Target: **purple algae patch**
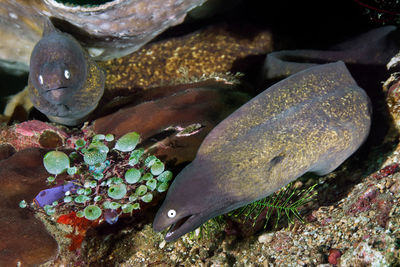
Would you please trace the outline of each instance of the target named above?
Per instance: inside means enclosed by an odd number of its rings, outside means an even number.
[[[34,202],[40,207],[44,207],[46,205],[51,205],[53,202],[58,200],[65,196],[65,192],[70,191],[76,190],[78,187],[74,182],[75,181],[71,181],[66,184],[59,185],[51,188],[40,191],[38,195],[34,198]]]

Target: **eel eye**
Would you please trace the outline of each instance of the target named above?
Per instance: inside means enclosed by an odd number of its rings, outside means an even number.
[[[40,84],[43,85],[44,81],[43,80],[43,76],[41,75],[39,75],[38,78]]]
[[[167,216],[170,218],[174,218],[176,215],[176,211],[173,209],[172,209],[168,211]]]
[[[66,79],[69,79],[71,75],[69,71],[70,70],[65,69],[67,70],[64,70],[64,75]]]

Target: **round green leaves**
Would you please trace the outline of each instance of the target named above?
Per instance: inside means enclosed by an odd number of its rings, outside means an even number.
[[[152,201],[153,197],[154,196],[150,193],[148,193],[141,198],[143,202],[144,202],[148,203]]]
[[[21,200],[23,201],[20,201],[19,206],[21,208],[26,208],[27,206],[27,202],[25,200]]]
[[[75,196],[74,202],[77,203],[78,203],[82,204],[90,200],[90,197],[89,197],[85,195],[80,195],[76,197]]]
[[[99,147],[94,146],[87,149],[84,154],[84,162],[89,165],[93,165],[104,162],[106,160],[107,156],[107,152],[104,151],[99,148]]]
[[[50,174],[57,175],[63,172],[68,168],[70,167],[70,162],[69,158],[64,152],[58,151],[51,151],[44,155],[43,162],[45,168]]]
[[[153,155],[151,155],[147,157],[144,162],[147,167],[151,167],[158,159]]]
[[[134,184],[134,183],[138,182],[141,176],[141,172],[137,169],[134,168],[130,169],[125,173],[125,178],[126,182],[130,184]]]
[[[86,219],[90,220],[94,220],[98,219],[101,215],[102,214],[102,210],[97,206],[93,205],[90,205],[86,207],[83,212]]]
[[[164,171],[165,167],[163,163],[160,161],[156,161],[151,167],[151,173],[156,176],[160,174]]]
[[[142,204],[151,202],[158,193],[166,191],[173,174],[165,169],[165,164],[155,156],[145,153],[144,148],[135,148],[141,139],[137,132],[130,132],[115,140],[113,134],[97,134],[91,138],[84,135],[74,142],[75,151],[68,155],[60,151],[51,151],[44,156],[43,163],[46,169],[51,175],[47,180],[49,186],[55,183],[58,174],[65,172],[70,176],[68,181],[74,183],[76,189],[67,192],[51,205],[46,205],[42,208],[49,215],[54,215],[57,209],[76,211],[76,216],[90,220],[96,220],[103,218],[110,224],[110,218],[116,220],[122,213],[131,214],[140,209]],[[20,201],[20,207],[27,207],[26,201]],[[109,149],[115,142],[114,149]],[[114,217],[109,216],[110,211]]]
[[[126,188],[125,184],[115,184],[111,186],[110,187],[108,190],[108,196],[114,199],[121,199],[125,196],[127,192],[127,188]]]
[[[122,212],[125,213],[129,213],[133,211],[134,210],[134,206],[132,204],[128,203],[123,205],[122,206]]]
[[[158,180],[163,183],[166,183],[170,181],[170,179],[171,181],[173,176],[171,171],[165,171],[158,176]]]
[[[105,140],[109,142],[113,141],[114,139],[114,135],[110,134],[106,134],[105,136]]]
[[[142,148],[138,149],[133,151],[132,152],[129,159],[129,163],[132,167],[133,166],[139,163],[140,158],[141,158],[144,153],[144,149]]]
[[[78,139],[75,143],[75,148],[78,149],[84,147],[86,145],[86,141],[85,141],[82,139]]]
[[[168,183],[162,183],[158,185],[157,190],[157,191],[161,193],[161,192],[165,192],[168,188],[169,187]]]
[[[135,194],[135,195],[142,196],[147,192],[147,186],[145,185],[141,185],[136,189]]]
[[[157,184],[157,181],[156,180],[152,178],[153,179],[149,179],[146,183],[147,188],[152,191],[156,188]]]
[[[172,180],[173,174],[172,176],[172,172],[168,171],[163,171],[157,178],[157,179],[160,183],[157,187],[157,191],[159,192],[163,192],[167,190],[169,186],[169,181]]]
[[[137,133],[135,132],[131,132],[124,135],[120,138],[118,140],[116,143],[114,148],[122,152],[129,152],[134,150],[139,141],[140,137],[141,136]]]

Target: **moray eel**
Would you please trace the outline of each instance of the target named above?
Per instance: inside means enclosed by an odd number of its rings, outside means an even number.
[[[358,149],[368,135],[371,121],[371,104],[367,95],[356,83],[343,63],[339,61],[307,69],[277,83],[254,98],[233,113],[214,128],[201,144],[195,159],[180,172],[173,182],[162,205],[156,215],[153,225],[154,231],[160,231],[172,225],[165,237],[165,241],[173,241],[186,233],[195,229],[209,219],[265,197],[309,171],[322,176],[332,171]]]
[[[386,26],[371,30],[356,37],[344,42],[331,47],[327,50],[285,50],[273,52],[268,54],[264,65],[265,78],[270,79],[276,79],[288,76],[304,69],[324,63],[336,62],[340,60],[345,62],[348,67],[353,66],[362,67],[381,66],[385,67],[387,63],[398,51],[399,33],[396,26]],[[366,71],[361,71],[364,75]]]
[[[48,20],[44,29],[43,36],[33,49],[30,60],[29,84],[28,86],[29,96],[33,104],[38,110],[46,115],[51,121],[71,126],[76,125],[84,121],[91,112],[96,108],[98,103],[104,92],[105,74],[83,49],[80,45],[71,35],[61,32],[54,27]]]

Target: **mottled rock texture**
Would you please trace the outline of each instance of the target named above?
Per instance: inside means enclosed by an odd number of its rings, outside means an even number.
[[[0,59],[4,61],[11,67],[28,67],[29,57],[35,43],[40,39],[45,17],[52,17],[61,28],[72,33],[90,50],[92,55],[98,59],[105,60],[126,55],[136,50],[160,33],[171,26],[181,23],[185,17],[186,13],[195,7],[202,4],[204,0],[181,1],[177,0],[162,1],[132,0],[116,0],[97,6],[77,6],[65,5],[54,0],[41,1],[37,0],[30,1],[18,0],[0,0],[0,14],[1,22],[0,31],[3,42],[0,48]]]

